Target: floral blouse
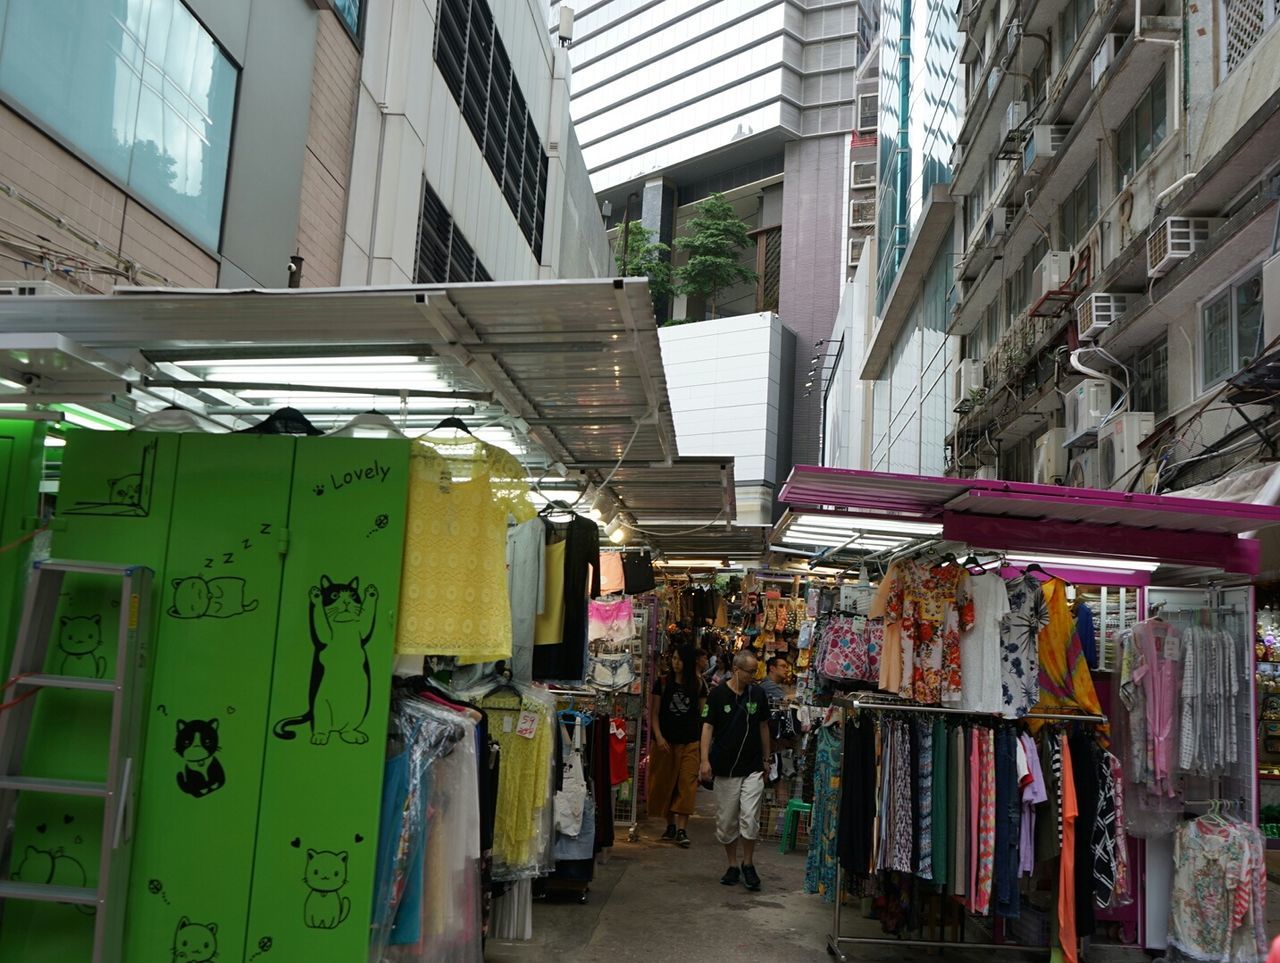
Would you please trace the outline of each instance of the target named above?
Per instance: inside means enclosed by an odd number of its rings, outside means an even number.
[[[897,565],[885,579],[893,581],[883,595],[885,626],[898,626],[902,641],[902,679],[899,695],[923,703],[958,702],[961,696],[960,636],[974,624],[974,607],[968,588],[968,573],[960,566],[930,566],[918,564]]]

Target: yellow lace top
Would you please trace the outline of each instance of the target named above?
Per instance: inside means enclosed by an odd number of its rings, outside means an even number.
[[[535,847],[546,806],[550,804],[550,773],[555,723],[547,705],[538,699],[500,690],[487,696],[479,703],[489,714],[489,735],[501,745],[501,766],[494,832],[493,856],[495,873],[505,874],[520,874],[538,862]],[[525,711],[534,713],[538,720],[532,737],[525,737],[517,732],[519,716]]]
[[[398,654],[456,655],[463,664],[511,658],[512,642],[506,561],[506,540],[508,515],[522,522],[535,516],[520,463],[507,451],[470,438],[456,440],[418,439],[412,449],[405,549],[396,646]]]

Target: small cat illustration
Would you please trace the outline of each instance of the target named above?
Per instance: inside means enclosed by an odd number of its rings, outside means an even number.
[[[87,886],[86,872],[79,860],[65,853],[62,848],[42,849],[28,845],[22,861],[11,874],[13,879],[28,883],[52,885],[76,888],[83,888]],[[94,911],[92,907],[74,904],[74,909],[84,915],[92,915]]]
[[[318,851],[308,848],[304,880],[309,890],[304,905],[304,924],[311,928],[334,929],[348,917],[350,909],[350,899],[340,895],[339,891],[347,881],[347,852]]]
[[[216,923],[200,924],[194,923],[184,915],[179,921],[174,937],[172,963],[208,963],[214,959],[217,954],[217,943],[216,936],[218,927]]]
[[[209,795],[224,786],[226,782],[225,771],[215,755],[219,751],[218,719],[207,720],[177,721],[175,752],[185,761],[184,769],[177,774],[178,785],[182,792],[197,798]]]
[[[104,679],[107,665],[105,658],[95,654],[102,642],[100,615],[77,617],[61,616],[58,646],[63,655],[60,668],[60,674]]]
[[[192,619],[205,617],[214,618],[226,618],[257,610],[258,600],[245,601],[245,580],[237,577],[219,577],[206,580],[198,576],[171,580],[175,596],[167,614],[175,618]]]
[[[142,481],[140,472],[108,480],[108,501],[112,504],[139,506],[141,502],[141,487]]]
[[[365,744],[369,738],[360,728],[366,718],[370,701],[370,670],[366,647],[374,632],[378,591],[375,585],[368,585],[362,595],[357,577],[346,583],[334,583],[327,575],[321,575],[320,584],[309,589],[310,611],[309,615],[310,631],[314,650],[309,692],[309,708],[304,715],[279,720],[272,729],[278,738],[289,740],[297,736],[291,729],[304,723],[310,723],[312,745],[326,745],[335,732],[342,741],[353,744]]]

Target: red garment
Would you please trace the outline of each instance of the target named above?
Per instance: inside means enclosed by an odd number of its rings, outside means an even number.
[[[625,718],[618,717],[610,720],[610,763],[611,785],[616,786],[627,781],[630,777],[627,755],[627,724]]]

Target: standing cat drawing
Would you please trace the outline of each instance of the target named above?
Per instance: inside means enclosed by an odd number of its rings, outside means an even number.
[[[314,648],[307,713],[278,721],[273,730],[277,737],[288,740],[296,738],[293,727],[310,723],[312,745],[326,745],[334,733],[346,743],[365,744],[369,738],[360,728],[366,718],[370,701],[370,670],[366,647],[374,632],[378,594],[376,586],[369,584],[361,595],[358,577],[347,583],[334,583],[327,575],[321,575],[320,584],[309,589],[309,627]]]
[[[340,891],[347,881],[347,852],[319,851],[308,849],[304,881],[309,890],[304,903],[304,922],[307,927],[315,929],[334,929],[349,916],[351,899],[341,895]]]
[[[63,653],[59,674],[81,676],[91,678],[104,678],[107,666],[106,659],[95,653],[102,643],[100,615],[74,617],[70,616],[60,616],[58,643],[59,650]]]

